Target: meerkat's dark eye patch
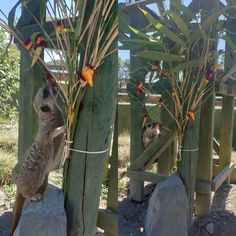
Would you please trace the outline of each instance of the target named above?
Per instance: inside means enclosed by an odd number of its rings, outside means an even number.
[[[48,88],[44,88],[43,91],[43,98],[46,99],[50,94],[50,92]]]
[[[40,106],[41,111],[45,112],[49,112],[51,110],[50,107],[46,106],[42,106],[41,108]]]

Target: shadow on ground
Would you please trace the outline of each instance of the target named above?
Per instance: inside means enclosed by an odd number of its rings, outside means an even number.
[[[12,211],[6,211],[8,212],[4,212],[0,217],[0,236],[8,236],[11,228],[12,215]]]

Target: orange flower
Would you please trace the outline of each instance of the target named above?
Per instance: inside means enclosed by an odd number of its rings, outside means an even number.
[[[141,81],[137,81],[136,86],[136,93],[139,94],[143,93],[144,91],[144,87],[142,82]]]
[[[214,71],[222,70],[221,69],[221,65],[219,64],[215,64],[214,67]]]
[[[93,79],[95,70],[93,66],[89,65],[87,65],[82,71],[82,77],[92,88],[93,86]]]
[[[61,21],[57,21],[55,29],[57,33],[60,33],[62,30],[62,25]]]
[[[79,79],[80,79],[80,83],[82,87],[85,87],[87,83],[92,87],[93,85],[93,78],[95,70],[94,66],[88,65],[81,71],[83,72],[77,71],[76,73]]]
[[[188,118],[189,118],[194,121],[195,119],[195,112],[191,110],[189,110],[187,114]]]
[[[177,95],[175,90],[173,90],[171,94],[174,98],[176,95]]]

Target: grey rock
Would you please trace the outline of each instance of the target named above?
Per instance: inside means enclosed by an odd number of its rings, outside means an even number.
[[[214,232],[214,224],[212,223],[208,223],[210,224],[207,224],[205,228],[208,233],[212,235]]]
[[[64,208],[64,196],[62,190],[51,185],[50,185],[44,194],[42,200],[38,202],[26,202],[24,205],[19,223],[15,232],[13,236],[33,236],[31,235],[38,236],[67,236],[66,229],[67,222],[66,220],[66,216]]]
[[[145,228],[146,236],[187,236],[187,217],[188,201],[184,186],[181,179],[178,174],[169,176],[166,180],[157,185],[150,199],[147,213],[145,221]]]

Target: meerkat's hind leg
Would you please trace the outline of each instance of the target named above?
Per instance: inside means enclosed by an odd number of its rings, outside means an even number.
[[[65,133],[66,129],[66,128],[65,124],[64,126],[61,126],[57,128],[53,131],[51,135],[52,139],[54,139],[60,135]]]

